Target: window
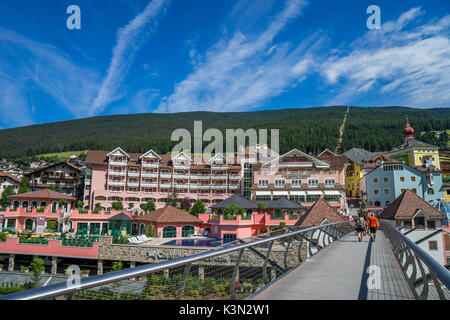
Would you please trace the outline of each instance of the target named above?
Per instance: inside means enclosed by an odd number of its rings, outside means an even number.
[[[450,188],[447,188],[446,190],[446,194],[449,195],[450,195]]]
[[[269,183],[269,180],[267,179],[259,179],[258,182],[258,186],[261,187],[268,187]]]
[[[290,200],[296,203],[304,203],[305,201],[305,196],[303,195],[291,195]]]
[[[389,206],[390,202],[391,201],[385,201],[385,207]]]
[[[389,178],[388,177],[384,177],[383,180],[385,182],[389,182]]]
[[[291,186],[294,187],[301,187],[302,180],[300,179],[293,179],[291,183]]]
[[[324,195],[324,200],[326,200],[328,202],[339,202],[339,196],[337,195]]]
[[[429,250],[434,250],[432,251],[438,250],[438,245],[436,240],[431,240],[428,242],[429,246]]]
[[[267,201],[271,200],[271,196],[269,195],[257,195],[256,197],[256,201]]]
[[[275,187],[281,188],[279,187],[285,187],[285,180],[283,179],[275,179]]]
[[[415,176],[411,176],[411,178],[410,178],[412,182],[415,182],[416,181],[416,177]]]
[[[373,178],[373,182],[376,183],[378,182],[378,178]]]
[[[427,224],[428,229],[433,229],[437,228],[435,226],[435,221],[431,220],[429,220],[428,219]]]
[[[308,186],[311,187],[318,187],[319,181],[318,183],[318,179],[309,179],[308,182]]]
[[[401,182],[405,182],[405,177],[403,176],[401,176],[400,179]]]
[[[311,202],[316,202],[318,199],[319,201],[320,195],[307,195],[307,197],[306,202],[313,203]]]
[[[406,189],[405,188],[401,188],[401,193],[403,193]]]
[[[378,195],[379,194],[379,190],[378,189],[374,189],[373,191],[375,195]]]
[[[416,188],[412,188],[412,191],[417,194],[417,189]]]
[[[427,191],[427,194],[430,195],[434,195],[434,189],[433,188],[429,188]]]
[[[422,229],[424,229],[425,224],[425,220],[423,216],[418,217],[414,218],[414,224],[415,228]]]
[[[325,179],[325,187],[335,187],[336,185],[335,179]]]
[[[384,194],[387,194],[385,195],[389,194],[390,190],[391,189],[384,189]]]

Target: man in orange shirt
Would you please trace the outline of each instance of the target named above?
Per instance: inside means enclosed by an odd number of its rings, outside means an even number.
[[[368,218],[369,222],[370,234],[372,241],[375,241],[377,228],[378,224],[378,220],[377,219],[374,215],[375,214],[371,213],[369,219]]]

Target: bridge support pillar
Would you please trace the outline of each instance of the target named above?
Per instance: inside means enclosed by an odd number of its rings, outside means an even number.
[[[57,257],[52,257],[51,266],[51,273],[52,275],[56,275],[57,273],[57,265],[58,261]]]
[[[198,276],[201,281],[204,281],[205,277],[204,274],[205,270],[204,267],[198,267]]]
[[[97,265],[97,273],[98,275],[102,275],[103,273],[103,260],[99,259]]]
[[[130,261],[130,268],[135,268],[136,266],[136,262],[134,261]],[[137,278],[133,278],[130,280],[139,280]]]
[[[13,272],[14,270],[15,259],[15,255],[14,254],[10,254],[9,256],[8,265],[8,270],[9,272]]]

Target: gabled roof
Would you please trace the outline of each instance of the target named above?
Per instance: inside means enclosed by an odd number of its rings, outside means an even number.
[[[317,157],[324,156],[336,156],[336,154],[327,148],[326,149],[322,151],[322,152],[317,155]]]
[[[275,161],[283,158],[288,156],[297,155],[308,158],[309,159],[313,162],[315,166],[320,167],[327,167],[331,166],[327,163],[313,156],[307,154],[297,149],[294,149],[278,157],[263,164],[261,166],[265,166]]]
[[[302,215],[295,225],[296,226],[321,225],[325,219],[332,223],[336,222],[347,221],[343,217],[339,215],[336,211],[327,201],[320,197],[306,212],[306,213]]]
[[[149,154],[153,154],[153,155],[161,160],[162,159],[156,152],[155,153],[152,149],[148,151],[140,156],[139,159],[140,159],[147,156]]]
[[[188,156],[185,152],[181,152],[171,157],[172,161],[173,161],[180,157],[184,157],[188,162],[189,160],[189,164],[192,160],[190,156]]]
[[[445,217],[441,212],[425,201],[412,191],[408,189],[400,194],[387,208],[382,211],[379,217],[383,219],[392,220],[411,220],[418,210],[422,210],[430,219],[435,220],[444,219]]]
[[[54,167],[61,165],[66,165],[71,168],[79,172],[83,171],[79,168],[68,162],[57,162],[59,163],[52,164],[46,167],[38,169],[29,173],[25,174],[25,176],[30,177],[34,174],[51,168]]]
[[[121,152],[123,154],[129,158],[131,158],[129,154],[127,154],[124,150],[119,147],[117,147],[117,148],[107,154],[107,157],[109,157],[109,156],[117,151]]]
[[[232,196],[210,207],[213,209],[224,209],[229,207],[234,204],[238,207],[240,207],[244,209],[257,209],[258,205],[254,202],[242,197],[238,195],[232,195]]]
[[[132,220],[130,216],[123,212],[121,213],[120,213],[116,215],[115,215],[108,219],[109,220],[116,220],[114,221],[121,220],[125,220],[127,221]]]
[[[4,172],[0,171],[0,177],[5,177],[10,179],[18,183],[20,183],[21,179],[19,179],[16,177],[6,172]]]
[[[228,161],[228,160],[223,154],[219,153],[216,154],[207,161],[210,163],[211,163],[216,160],[218,160],[215,158],[220,158],[223,162],[225,165]]]
[[[380,153],[373,153],[364,149],[358,148],[352,148],[343,153],[343,155],[347,156],[347,158],[356,163],[359,165],[361,165],[365,163],[365,161],[370,160],[377,156]]]
[[[147,221],[157,223],[200,223],[203,221],[196,217],[186,212],[176,208],[168,204],[166,207],[158,209],[143,216],[139,216],[134,219],[136,220],[143,221]]]
[[[57,192],[49,189],[43,189],[39,190],[20,194],[15,194],[7,197],[13,200],[18,199],[36,199],[55,200],[59,200],[63,199],[73,201],[77,200],[75,198],[66,194]]]

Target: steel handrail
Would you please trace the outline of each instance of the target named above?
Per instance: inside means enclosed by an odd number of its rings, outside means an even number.
[[[115,282],[165,270],[165,269],[177,267],[196,262],[204,259],[211,258],[261,244],[308,232],[330,226],[345,224],[349,224],[347,220],[344,222],[338,222],[316,226],[258,240],[216,250],[211,250],[193,255],[158,263],[145,265],[123,270],[81,279],[79,285],[75,286],[68,286],[66,282],[59,283],[54,285],[32,289],[7,295],[0,297],[0,300],[36,300],[47,299],[69,294],[79,290],[82,290],[109,284]]]
[[[441,265],[425,251],[407,237],[403,235],[400,231],[393,227],[388,223],[383,223],[383,226],[388,226],[407,244],[414,253],[418,255],[427,266],[448,289],[450,289],[450,271],[449,271]]]

